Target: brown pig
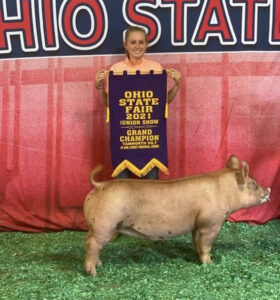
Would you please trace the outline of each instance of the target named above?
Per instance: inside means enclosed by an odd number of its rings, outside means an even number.
[[[202,263],[211,263],[210,253],[212,245],[228,215],[240,209],[255,206],[269,201],[270,188],[265,188],[257,184],[255,180],[249,177],[249,166],[245,161],[239,162],[237,156],[233,155],[228,159],[226,169],[210,173],[167,180],[118,179],[101,182],[94,181],[94,175],[100,171],[101,167],[95,168],[91,174],[91,182],[94,188],[87,196],[84,205],[84,214],[89,229],[86,239],[86,248],[85,269],[90,275],[96,276],[96,265],[101,265],[102,263],[99,257],[99,252],[110,239],[115,231],[134,237],[144,238],[152,240],[160,240],[191,232],[196,250]]]

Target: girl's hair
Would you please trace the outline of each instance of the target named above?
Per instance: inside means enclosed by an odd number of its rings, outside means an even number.
[[[128,27],[128,28],[125,33],[125,41],[127,41],[129,34],[133,32],[141,32],[145,35],[146,43],[147,41],[147,35],[146,31],[142,28],[137,26],[132,26]]]
[[[125,33],[125,42],[127,41],[130,33],[135,32],[141,32],[145,35],[145,39],[146,43],[148,42],[147,38],[147,34],[145,30],[143,28],[136,26],[132,26],[128,27],[128,28]],[[129,55],[126,49],[125,48],[125,53],[128,58],[129,58]]]

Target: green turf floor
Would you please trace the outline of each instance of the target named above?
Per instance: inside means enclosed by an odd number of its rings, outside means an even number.
[[[166,241],[155,242],[135,239],[123,236],[119,237],[116,241],[107,245],[103,250],[101,255],[104,265],[98,269],[98,276],[93,278],[85,274],[83,268],[83,263],[85,251],[84,241],[85,233],[73,231],[37,234],[11,233],[4,232],[0,233],[0,300],[7,299],[11,300],[20,299],[69,299],[73,300],[90,299],[201,299],[206,300],[215,299],[244,299],[248,300],[268,299],[280,299],[280,220],[274,220],[264,225],[256,226],[250,226],[245,223],[225,223],[214,245],[212,253],[213,264],[204,266],[200,264],[192,245],[190,236],[182,236]]]

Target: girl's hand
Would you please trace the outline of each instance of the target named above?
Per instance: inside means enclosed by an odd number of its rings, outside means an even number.
[[[178,70],[174,69],[169,69],[169,72],[172,79],[174,80],[175,84],[175,85],[179,85],[180,84],[181,74]]]
[[[179,89],[180,85],[181,73],[175,69],[169,69],[169,73],[172,79],[174,80],[174,84],[172,88],[168,92],[168,96],[167,101],[169,104],[173,100],[177,93]]]
[[[96,79],[96,88],[100,90],[103,89],[103,82],[106,77],[106,70],[101,70],[97,72],[95,77]]]

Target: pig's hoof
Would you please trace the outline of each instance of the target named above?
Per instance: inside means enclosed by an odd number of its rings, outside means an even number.
[[[205,265],[208,264],[212,263],[212,261],[210,257],[205,257],[201,258],[201,263]]]
[[[211,263],[212,265],[212,261],[208,262],[200,263],[203,264],[201,265],[205,267],[210,265]]]
[[[87,273],[92,276],[94,277],[98,275],[97,274],[96,269],[94,264],[88,263],[86,264],[85,265],[85,269],[86,273]]]

